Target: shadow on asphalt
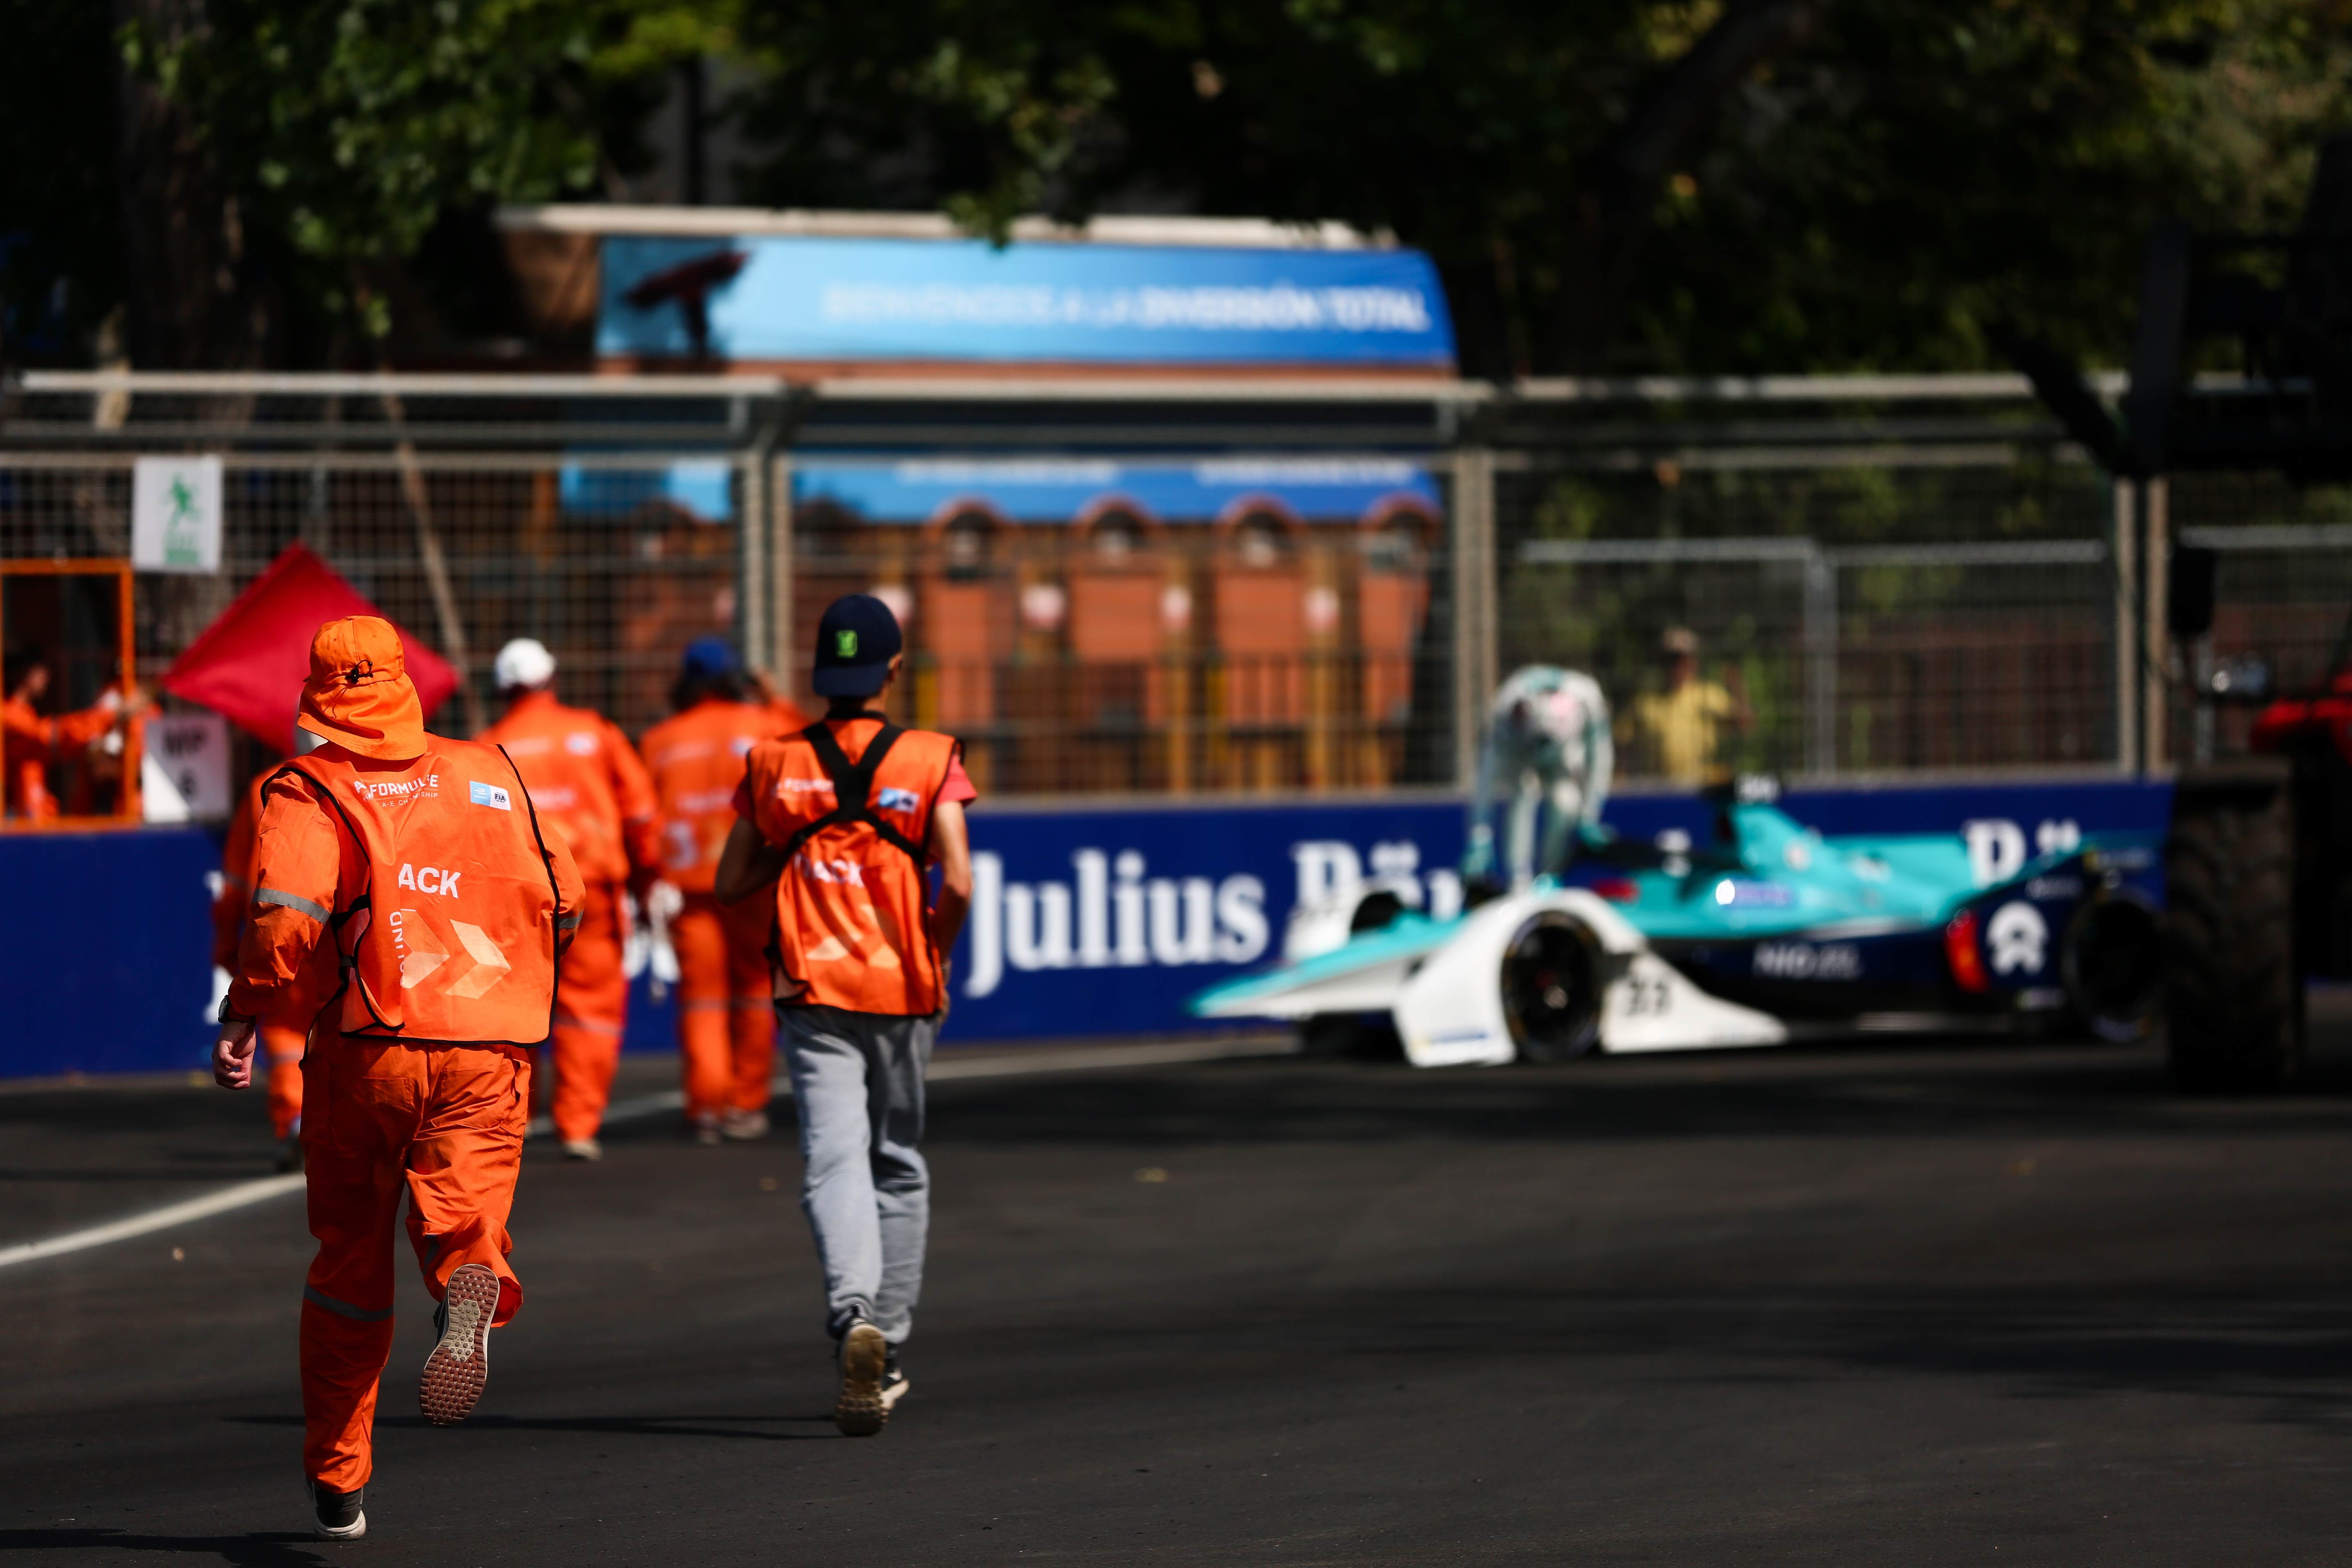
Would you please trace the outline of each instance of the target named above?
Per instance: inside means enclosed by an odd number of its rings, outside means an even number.
[[[1591,1142],[1761,1134],[1809,1139],[1949,1133],[1993,1124],[2022,1134],[2192,1124],[2206,1130],[2352,1127],[2352,1050],[2316,1047],[2303,1083],[2288,1093],[2189,1098],[2169,1089],[2160,1046],[1992,1041],[1888,1043],[1883,1039],[1757,1051],[1422,1071],[1396,1063],[1286,1059],[1224,1062],[1150,1074],[968,1081],[936,1088],[927,1142],[933,1145],[1108,1144],[1122,1147],[1266,1142],[1365,1142],[1435,1137]]]
[[[317,1554],[315,1537],[297,1532],[260,1532],[234,1536],[184,1536],[151,1535],[108,1529],[66,1530],[0,1530],[0,1552],[19,1550],[101,1549],[112,1552],[145,1551],[206,1554],[240,1568],[320,1567],[330,1561]],[[297,1549],[297,1543],[310,1543],[310,1550]]]
[[[467,1433],[507,1431],[551,1431],[617,1436],[723,1437],[770,1441],[790,1441],[834,1438],[831,1413],[814,1415],[655,1415],[621,1417],[521,1417],[477,1413],[457,1429]],[[304,1423],[300,1415],[229,1415],[219,1419],[236,1425],[299,1428]],[[374,1427],[425,1429],[430,1425],[420,1416],[378,1416]],[[822,1433],[757,1431],[741,1427],[820,1424],[828,1429]]]

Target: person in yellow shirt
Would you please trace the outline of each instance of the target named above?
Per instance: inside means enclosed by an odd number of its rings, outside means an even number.
[[[1634,700],[1623,739],[1633,750],[1640,769],[1687,785],[1701,786],[1724,780],[1730,773],[1730,759],[1724,755],[1725,729],[1731,726],[1743,737],[1752,731],[1754,720],[1737,666],[1725,663],[1722,684],[1699,679],[1697,638],[1688,628],[1669,628],[1660,642],[1666,677],[1665,690],[1643,693]]]

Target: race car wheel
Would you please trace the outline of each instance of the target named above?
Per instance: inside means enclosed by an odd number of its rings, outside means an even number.
[[[2062,975],[2070,1008],[2084,1031],[2096,1037],[2119,1042],[2144,1037],[2162,1007],[2165,987],[2164,938],[2156,914],[2145,905],[2129,898],[2105,897],[2085,903],[2067,930],[2062,958]]]
[[[2278,1087],[2296,1077],[2301,1058],[2303,993],[2294,941],[2294,827],[2288,772],[2283,762],[2254,758],[2186,772],[2177,786],[2172,826],[2167,847],[2168,912],[2165,921],[2166,999],[2170,1069],[2176,1087],[2193,1093]]]
[[[1599,942],[1585,924],[1561,910],[1545,910],[1526,921],[1506,948],[1501,968],[1502,1000],[1507,1021],[1519,1055],[1537,1061],[1559,1061],[1586,1054],[1597,1045],[1603,992],[1603,967]]]

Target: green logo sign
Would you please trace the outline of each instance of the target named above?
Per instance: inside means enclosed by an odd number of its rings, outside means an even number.
[[[844,658],[856,658],[858,647],[858,638],[856,630],[840,630],[835,633],[836,657]]]
[[[166,494],[171,510],[164,525],[165,560],[171,565],[200,565],[202,561],[201,539],[202,515],[195,493],[184,477],[173,476]]]

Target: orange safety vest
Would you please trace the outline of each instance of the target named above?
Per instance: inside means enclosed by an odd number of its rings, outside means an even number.
[[[793,1002],[890,1016],[925,1016],[940,1012],[943,998],[942,961],[929,939],[926,847],[933,808],[961,743],[947,735],[881,725],[853,764],[827,722],[756,746],[747,759],[747,781],[756,827],[788,858],[775,891],[775,925],[769,951],[783,982],[778,992]]]
[[[354,838],[367,867],[366,887],[343,908],[331,913],[344,971],[341,1021],[342,1034],[439,1044],[537,1046],[551,1035],[560,928],[577,924],[577,910],[559,920],[562,900],[541,826],[513,762],[497,746],[431,736],[432,747],[395,778],[318,752],[286,764],[314,780]]]

